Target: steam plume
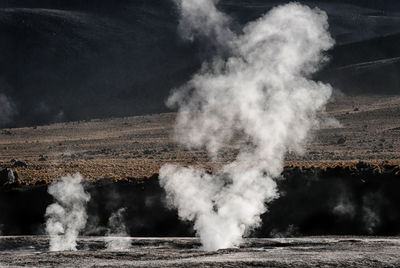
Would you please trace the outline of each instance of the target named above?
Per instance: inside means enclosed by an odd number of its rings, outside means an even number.
[[[55,183],[49,186],[48,191],[54,198],[56,202],[48,206],[46,210],[46,215],[47,219],[46,224],[46,231],[50,237],[50,251],[55,251],[76,250],[76,240],[80,231],[85,227],[87,219],[86,204],[90,200],[90,195],[84,191],[84,189],[81,183],[83,177],[79,174],[75,174],[74,176],[66,176],[61,178],[61,181]]]
[[[109,228],[107,232],[107,236],[110,238],[107,241],[107,249],[110,250],[114,251],[123,250],[129,249],[130,245],[129,235],[128,235],[124,221],[124,214],[126,210],[126,208],[120,208],[120,209],[113,213],[112,214],[109,219]]]
[[[187,36],[207,36],[224,50],[223,56],[216,56],[212,61],[204,64],[202,69],[185,85],[175,90],[166,103],[170,106],[178,108],[175,136],[177,141],[189,147],[205,147],[213,158],[218,157],[218,153],[224,146],[235,144],[240,150],[235,160],[225,165],[219,171],[212,175],[198,168],[166,164],[160,170],[160,183],[166,190],[169,203],[178,209],[180,218],[192,221],[205,250],[214,250],[238,245],[245,234],[260,225],[260,215],[268,210],[265,204],[278,197],[275,179],[281,174],[286,152],[303,153],[310,129],[317,126],[316,112],[322,110],[330,97],[332,88],[328,85],[310,80],[310,75],[314,73],[326,59],[322,53],[331,48],[334,43],[328,31],[327,15],[322,11],[293,3],[274,8],[258,20],[248,23],[239,34],[235,34],[228,28],[230,19],[216,9],[217,0],[176,0],[181,16],[180,30]]]

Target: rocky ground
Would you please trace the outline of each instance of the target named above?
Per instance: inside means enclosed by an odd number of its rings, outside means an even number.
[[[256,267],[378,267],[398,267],[400,263],[400,239],[388,237],[367,238],[363,237],[316,237],[294,238],[264,239],[246,239],[241,247],[210,252],[202,251],[198,240],[193,238],[119,238],[131,240],[131,248],[121,251],[107,251],[104,242],[112,238],[98,237],[84,237],[79,239],[78,251],[54,252],[48,252],[48,238],[43,236],[30,236],[26,237],[0,237],[0,267],[134,267]]]
[[[43,126],[0,130],[0,169],[11,168],[22,179],[33,181],[41,180],[48,181],[67,173],[81,172],[88,179],[108,178],[113,179],[138,178],[149,177],[157,173],[162,164],[169,162],[203,166],[211,170],[220,164],[233,159],[237,150],[234,144],[222,151],[218,160],[211,164],[205,150],[188,150],[176,143],[172,137],[175,113],[153,115],[63,123]],[[315,130],[309,143],[307,153],[303,156],[287,155],[287,165],[306,166],[320,166],[341,163],[356,163],[360,160],[374,162],[389,161],[398,165],[400,158],[400,96],[365,95],[361,96],[338,96],[328,106],[326,113],[320,114],[322,124],[320,130]],[[328,117],[335,118],[338,122],[331,121]]]

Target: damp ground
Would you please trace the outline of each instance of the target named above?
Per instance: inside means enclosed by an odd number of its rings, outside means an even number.
[[[0,238],[0,267],[7,267],[144,267],[250,267],[254,266],[273,267],[398,267],[400,263],[400,238],[394,237],[317,237],[264,239],[260,238],[246,239],[240,247],[215,251],[203,251],[198,239],[194,238],[123,238],[131,241],[131,247],[125,250],[117,251],[110,251],[106,249],[106,241],[112,238],[102,237],[83,237],[78,240],[78,251],[48,252],[48,236],[10,236]]]

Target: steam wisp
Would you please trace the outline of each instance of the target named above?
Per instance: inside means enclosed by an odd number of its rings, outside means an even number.
[[[80,231],[84,229],[87,220],[86,203],[90,200],[90,196],[84,189],[81,183],[83,178],[80,174],[74,174],[76,175],[62,177],[60,181],[49,186],[48,193],[53,196],[55,202],[47,207],[46,212],[46,231],[50,238],[50,251],[61,251],[76,250],[77,245],[76,241]]]
[[[175,131],[175,139],[189,148],[206,148],[212,158],[216,159],[221,149],[232,144],[240,150],[234,161],[225,165],[214,174],[209,174],[204,169],[167,164],[160,169],[160,182],[166,191],[169,204],[178,209],[180,218],[192,221],[205,250],[214,250],[237,246],[241,243],[242,237],[261,224],[260,215],[268,211],[265,204],[279,197],[275,180],[281,174],[286,152],[293,152],[302,154],[311,129],[318,126],[317,112],[323,110],[333,89],[328,85],[310,80],[310,76],[317,71],[326,59],[323,52],[331,48],[334,42],[328,31],[327,15],[323,11],[294,3],[276,7],[259,19],[247,24],[239,34],[229,29],[230,18],[216,9],[217,0],[175,0],[181,15],[180,32],[191,39],[197,37],[213,40],[219,54],[209,62],[204,63],[202,69],[183,86],[175,90],[168,100],[167,105],[178,108]]]
[[[120,208],[110,216],[108,224],[109,226],[107,233],[108,238],[106,242],[107,250],[116,251],[126,250],[130,248],[131,243],[124,220],[124,215],[127,208]]]

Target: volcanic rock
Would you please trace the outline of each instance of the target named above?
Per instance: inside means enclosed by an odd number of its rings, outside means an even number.
[[[13,167],[27,167],[27,164],[26,163],[22,161],[16,160],[13,165]]]
[[[0,185],[3,185],[10,182],[14,182],[18,177],[17,173],[15,172],[10,168],[6,168],[0,171]]]

